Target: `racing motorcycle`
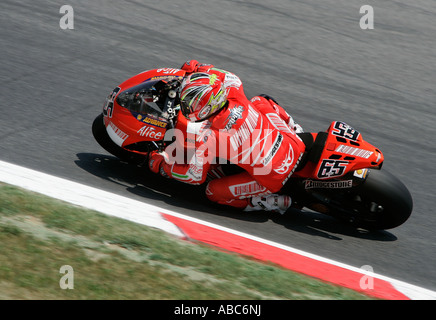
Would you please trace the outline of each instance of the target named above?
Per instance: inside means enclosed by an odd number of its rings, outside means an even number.
[[[382,169],[384,157],[380,150],[363,139],[361,133],[342,121],[333,121],[326,131],[298,133],[306,148],[294,172],[280,192],[291,195],[293,207],[300,210],[305,208],[337,218],[356,227],[371,230],[391,229],[400,226],[410,217],[413,206],[413,200],[406,186],[397,177]],[[174,141],[174,136],[166,137],[170,129],[176,128],[183,132],[193,131],[199,124],[191,123],[179,112],[176,86],[186,73],[182,70],[171,68],[160,68],[146,71],[134,76],[117,86],[105,101],[102,113],[97,116],[92,125],[93,136],[104,149],[121,160],[136,165],[143,165],[147,163],[149,152],[156,150],[161,150]],[[220,164],[220,168],[214,171],[226,175],[234,169],[235,164]],[[183,138],[181,142],[186,144],[187,139]]]

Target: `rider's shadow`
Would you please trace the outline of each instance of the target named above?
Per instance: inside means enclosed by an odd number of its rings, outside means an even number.
[[[129,192],[146,199],[152,199],[170,205],[195,211],[205,212],[216,215],[242,220],[254,222],[264,222],[268,220],[268,215],[264,213],[256,214],[248,214],[237,210],[227,206],[222,206],[211,202],[206,198],[205,191],[205,185],[197,186],[186,184],[160,176],[149,171],[147,167],[140,167],[130,164],[121,161],[115,157],[110,155],[87,153],[77,153],[78,160],[75,161],[76,165],[88,172],[98,177],[122,186]]]
[[[257,223],[263,223],[269,220],[281,225],[290,230],[332,240],[342,240],[341,235],[379,241],[395,241],[397,237],[386,231],[367,231],[354,228],[328,216],[306,211],[302,212],[292,209],[282,216],[276,213],[258,212],[242,212],[227,206],[223,206],[210,202],[205,196],[205,186],[195,186],[168,179],[149,171],[147,167],[140,167],[123,162],[111,155],[88,153],[78,153],[75,164],[84,170],[100,178],[122,186],[129,192],[141,197],[156,200],[163,203],[193,211],[204,212],[233,219]]]

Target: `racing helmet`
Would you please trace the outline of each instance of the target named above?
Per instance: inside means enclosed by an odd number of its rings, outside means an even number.
[[[221,81],[216,74],[202,73],[193,73],[184,79],[180,87],[180,102],[181,110],[184,116],[191,121],[195,122],[204,120],[221,110],[226,105],[227,99],[227,92]]]

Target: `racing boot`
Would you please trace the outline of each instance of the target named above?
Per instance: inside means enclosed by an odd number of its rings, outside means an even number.
[[[287,124],[290,128],[294,130],[298,135],[298,133],[302,133],[304,132],[303,128],[299,124],[295,122],[292,116],[290,116],[288,121]]]
[[[283,215],[292,204],[292,200],[290,196],[286,195],[270,194],[271,195],[260,196],[256,196],[251,198],[251,203],[243,211],[270,211],[277,212]]]

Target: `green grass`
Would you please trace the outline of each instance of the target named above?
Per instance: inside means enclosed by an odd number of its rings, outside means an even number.
[[[196,244],[176,238],[158,230],[74,206],[11,186],[0,183],[0,299],[106,299],[187,300],[218,299],[222,300],[287,299],[300,299],[361,300],[370,298],[360,293],[298,274],[269,263],[263,263],[235,254],[229,254],[201,244]],[[61,276],[60,268],[64,265],[72,266],[74,273],[74,289],[60,289]]]

